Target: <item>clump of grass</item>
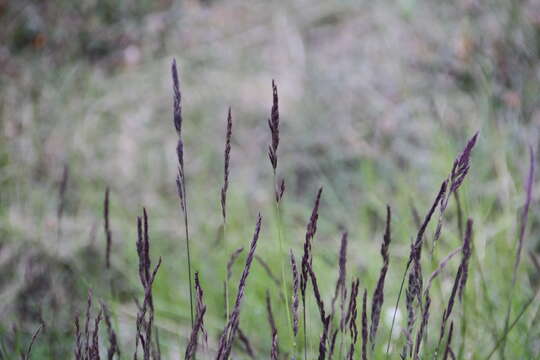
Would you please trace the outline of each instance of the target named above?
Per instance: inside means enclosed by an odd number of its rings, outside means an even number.
[[[272,81],[273,103],[268,123],[272,136],[268,154],[274,175],[274,195],[282,272],[281,282],[272,273],[271,267],[255,254],[261,230],[262,216],[258,215],[253,236],[238,285],[234,306],[229,314],[228,297],[228,284],[232,275],[232,267],[244,249],[240,247],[232,253],[226,265],[225,282],[226,323],[220,335],[215,354],[211,354],[208,344],[208,334],[205,324],[206,305],[198,271],[194,275],[194,288],[192,283],[182,131],[181,94],[176,64],[173,60],[172,69],[174,102],[173,120],[178,137],[177,150],[178,168],[177,189],[185,227],[186,246],[192,325],[184,356],[185,359],[194,359],[201,344],[205,354],[223,360],[231,358],[233,343],[238,340],[250,358],[261,358],[240,326],[240,316],[253,260],[257,259],[268,274],[270,280],[283,287],[278,296],[283,296],[293,345],[289,350],[278,339],[278,328],[271,300],[270,291],[266,290],[266,310],[270,331],[270,359],[278,360],[282,353],[297,357],[296,341],[300,328],[299,314],[300,296],[302,300],[302,321],[304,340],[304,359],[308,358],[308,325],[307,286],[311,286],[321,325],[318,347],[318,360],[330,359],[334,356],[352,360],[357,352],[362,360],[376,356],[377,339],[385,298],[385,285],[390,263],[389,247],[392,241],[392,210],[387,204],[385,228],[380,250],[382,265],[371,298],[371,315],[368,319],[368,288],[363,286],[361,314],[359,319],[358,303],[360,279],[355,277],[348,292],[347,285],[347,253],[349,233],[343,232],[338,253],[338,275],[329,308],[325,307],[325,297],[313,261],[313,243],[317,230],[322,192],[322,187],[318,190],[306,229],[300,266],[298,266],[292,248],[290,252],[292,294],[290,308],[284,269],[283,228],[280,207],[285,187],[283,180],[278,184],[277,175],[279,136],[279,115],[277,87]],[[478,138],[477,132],[467,143],[463,151],[456,157],[449,175],[443,182],[423,221],[416,214],[417,234],[411,244],[394,311],[385,356],[390,357],[390,344],[401,295],[407,280],[405,292],[407,315],[404,344],[400,357],[418,360],[430,354],[425,349],[430,345],[427,336],[432,309],[431,285],[457,254],[462,254],[449,297],[440,299],[444,304],[438,335],[431,353],[436,360],[441,352],[443,360],[456,357],[452,347],[455,320],[452,316],[454,309],[464,298],[473,248],[473,220],[468,217],[464,230],[458,191],[470,169],[471,155]],[[159,341],[154,321],[155,313],[152,287],[161,264],[161,258],[153,267],[150,255],[149,217],[144,207],[141,216],[137,218],[137,237],[138,273],[143,292],[142,302],[137,302],[134,360],[139,357],[139,346],[144,360],[160,359]],[[103,302],[97,316],[92,320],[92,292],[89,292],[84,330],[80,327],[79,318],[75,318],[75,359],[94,360],[100,358],[99,339],[99,326],[103,318],[107,328],[108,348],[107,359],[120,358],[118,339],[112,325],[108,309]],[[438,211],[431,249],[432,256],[442,232],[445,212],[453,195],[458,209],[458,227],[462,242],[461,246],[445,255],[425,283],[422,267],[422,251],[427,244],[426,231]],[[511,288],[515,286],[532,196],[532,186],[534,179],[534,155],[531,148],[529,171],[525,186],[525,205],[522,211]],[[232,115],[229,107],[225,140],[224,163],[224,177],[221,189],[221,210],[224,232],[227,220],[226,202],[229,180],[232,127]],[[104,201],[105,269],[109,269],[112,237],[109,220],[109,189],[107,188]],[[505,327],[488,358],[500,347],[503,355],[506,337],[533,300],[529,300],[511,323],[509,308],[505,322]],[[33,336],[26,354],[28,358],[41,326]],[[339,336],[339,352],[335,347]],[[338,319],[336,304],[341,312]],[[358,349],[359,335],[362,344]],[[418,317],[421,324],[415,326]]]
[[[405,279],[408,273],[408,286],[406,292],[406,299],[408,318],[406,333],[407,337],[407,343],[404,347],[402,356],[412,355],[412,332],[415,320],[415,312],[414,301],[417,300],[420,307],[422,307],[422,299],[421,294],[423,286],[421,263],[422,246],[424,242],[424,234],[438,206],[440,210],[440,215],[435,234],[433,248],[440,234],[442,227],[442,216],[447,206],[449,197],[459,189],[469,170],[470,166],[470,158],[478,136],[477,132],[468,142],[461,154],[455,160],[450,174],[447,179],[442,182],[440,189],[433,203],[419,229],[415,240],[412,244],[408,261],[403,276],[395,308],[386,351],[389,355],[390,345],[395,319]],[[412,264],[412,272],[409,271]]]

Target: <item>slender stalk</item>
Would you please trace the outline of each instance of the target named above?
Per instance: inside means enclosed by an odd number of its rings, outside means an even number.
[[[109,284],[111,295],[114,300],[115,297],[114,285],[113,281],[112,274],[110,270],[110,259],[112,244],[112,233],[110,227],[110,213],[109,209],[110,199],[110,190],[107,186],[105,193],[103,215],[104,213],[104,230],[106,241],[106,254],[105,258],[106,266],[107,277]]]
[[[392,335],[395,322],[396,315],[403,289],[406,277],[407,274],[410,267],[411,262],[410,260],[407,264],[401,283],[400,288],[396,302],[395,309],[393,314],[392,321],[390,329],[386,352],[386,358],[388,359],[390,355],[389,351]]]
[[[458,354],[458,358],[462,358],[464,353],[466,344],[467,322],[468,316],[465,315],[468,314],[468,303],[467,296],[464,296],[462,302],[462,310],[463,308],[461,319],[461,342]]]
[[[304,295],[302,300],[303,304],[303,315],[304,333],[304,359],[307,360],[307,333],[306,314],[306,304],[305,297]]]
[[[509,293],[510,295],[505,320],[505,324],[503,333],[506,335],[509,331],[509,321],[511,312],[513,295],[517,277],[517,273],[520,263],[522,250],[525,239],[526,226],[528,221],[529,210],[532,199],[532,188],[534,183],[535,157],[532,147],[529,147],[530,162],[528,175],[525,186],[525,203],[521,215],[518,240],[516,246],[516,251],[515,260],[513,268],[511,287]],[[502,347],[501,352],[503,359],[505,356],[506,336],[502,340]]]
[[[187,259],[190,300],[190,306],[191,324],[193,329],[194,323],[193,300],[193,293],[192,276],[191,263],[190,246],[188,222],[187,200],[186,191],[186,184],[184,168],[184,152],[183,148],[184,144],[182,138],[182,124],[183,120],[182,115],[182,105],[179,78],[175,59],[173,60],[171,69],[173,84],[173,121],[178,137],[177,149],[178,165],[178,173],[176,182],[182,210],[183,209],[186,244]]]
[[[31,354],[32,348],[35,342],[41,331],[44,326],[44,324],[40,324],[40,325],[35,332],[34,332],[32,337],[25,354],[24,353],[23,360],[29,360]]]
[[[232,129],[232,123],[231,106],[228,110],[227,120],[227,124],[225,138],[224,161],[224,181],[221,190],[221,204],[222,216],[223,238],[224,249],[225,248],[226,240],[226,205],[227,193],[229,182],[229,173],[231,145]],[[225,273],[225,291],[226,313],[227,323],[229,320],[229,274],[229,269]]]
[[[271,134],[271,143],[268,147],[268,155],[273,171],[273,187],[275,198],[275,205],[274,209],[275,213],[278,236],[280,260],[281,264],[281,278],[282,288],[289,327],[290,338],[293,339],[293,345],[296,349],[296,344],[293,333],[293,325],[290,312],[288,295],[285,277],[285,262],[283,258],[287,256],[284,252],[284,241],[282,219],[282,215],[280,205],[284,190],[284,182],[282,181],[278,187],[277,176],[278,149],[280,138],[279,125],[280,121],[279,114],[279,103],[277,86],[274,80],[272,80],[272,106],[270,116],[267,121]]]
[[[516,317],[514,321],[510,324],[502,336],[497,342],[492,350],[489,354],[485,359],[485,360],[489,360],[497,350],[501,344],[503,344],[509,333],[514,327],[518,322],[533,301],[535,297],[536,296],[532,296],[524,305],[519,313]]]
[[[296,342],[295,338],[293,334],[293,325],[291,316],[290,312],[288,295],[287,288],[287,284],[285,278],[285,263],[284,258],[287,256],[284,252],[284,238],[283,233],[282,214],[278,197],[275,200],[275,212],[277,223],[276,227],[277,225],[280,258],[281,272],[281,281],[282,289],[286,311],[289,328],[290,337],[293,341],[294,352],[296,352]],[[278,184],[277,183],[276,175],[274,171],[274,184]]]
[[[185,179],[183,179],[182,184],[183,191],[184,197],[183,195],[184,207],[184,222],[186,242],[186,246],[188,266],[189,285],[190,301],[190,308],[191,322],[192,328],[194,325],[193,298],[192,274],[191,266],[190,243],[188,223],[188,219],[187,202],[185,188]]]
[[[482,291],[483,299],[483,303],[486,304],[486,311],[488,312],[488,316],[492,319],[496,318],[496,315],[494,311],[495,307],[494,303],[489,296],[490,292],[481,263],[479,256],[477,251],[473,251],[471,256],[474,256],[474,264],[476,264],[476,270],[480,277],[480,284]],[[494,342],[496,342],[498,338],[498,330],[495,323],[487,322],[487,327],[492,337]]]
[[[62,177],[59,184],[58,200],[57,215],[57,241],[59,242],[62,236],[62,230],[61,225],[65,208],[66,202],[66,194],[69,178],[69,167],[66,163],[63,168]]]
[[[227,271],[225,271],[225,290],[226,320],[228,323],[230,315],[229,292],[229,281]],[[226,222],[224,218],[223,221],[223,225],[222,223],[223,229],[223,241],[225,244],[226,238]]]

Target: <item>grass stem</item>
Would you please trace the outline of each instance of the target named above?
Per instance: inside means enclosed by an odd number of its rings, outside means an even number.
[[[275,208],[276,224],[278,235],[279,248],[281,272],[281,281],[282,289],[286,311],[289,331],[290,337],[293,341],[293,347],[296,352],[296,341],[293,332],[293,325],[291,316],[290,312],[288,295],[287,288],[287,284],[285,278],[285,261],[286,255],[284,252],[284,238],[283,231],[282,214],[278,197],[275,200]],[[277,179],[274,171],[274,186],[277,186]]]

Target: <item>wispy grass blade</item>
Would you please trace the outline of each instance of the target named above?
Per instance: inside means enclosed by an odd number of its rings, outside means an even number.
[[[330,325],[329,326],[330,320],[330,315],[326,316],[323,320],[322,318],[323,326],[323,332],[320,339],[319,346],[319,353],[318,360],[325,360],[327,351],[327,341],[329,329]]]
[[[359,284],[359,280],[358,278],[352,282],[351,289],[350,300],[348,312],[346,318],[346,322],[348,322],[349,329],[351,338],[351,342],[347,357],[348,360],[353,360],[357,342],[358,338],[358,329],[356,324],[358,311],[357,308],[357,303]]]
[[[161,256],[154,268],[151,272],[150,243],[148,217],[147,211],[143,207],[143,217],[137,217],[137,231],[138,235],[136,244],[137,252],[139,259],[139,276],[144,293],[143,301],[138,310],[136,322],[136,338],[134,358],[137,358],[139,342],[141,344],[144,360],[150,360],[152,353],[152,333],[154,317],[154,308],[152,288],[157,273],[161,265],[162,260]]]
[[[292,306],[293,328],[293,333],[296,338],[298,331],[298,324],[299,320],[298,319],[299,297],[299,282],[300,282],[298,270],[295,258],[291,248],[290,252],[291,266],[293,289]]]
[[[242,247],[241,247],[237,249],[231,254],[226,267],[226,276],[224,284],[225,306],[226,321],[230,320],[229,319],[230,314],[229,299],[229,282],[232,276],[232,268],[236,260],[244,248]]]
[[[310,263],[308,263],[307,267],[310,279],[311,279],[312,286],[314,295],[319,311],[321,319],[321,321],[323,325],[324,326],[327,321],[326,316],[324,305],[324,303],[322,299],[322,296],[320,292],[316,275]]]
[[[255,255],[255,259],[262,267],[265,271],[268,276],[276,286],[280,287],[280,282],[278,278],[273,272],[270,266],[261,256],[257,255]]]
[[[437,224],[433,241],[432,252],[435,247],[438,240],[441,234],[443,217],[449,201],[450,197],[458,191],[470,169],[470,160],[473,148],[475,147],[479,133],[477,131],[468,141],[464,149],[455,160],[450,174],[447,180],[449,184],[449,188],[448,191],[442,199],[440,203],[439,212],[439,218]]]
[[[204,324],[204,313],[206,310],[206,305],[204,302],[204,293],[202,287],[200,283],[199,273],[197,271],[195,274],[195,280],[196,302],[196,316],[201,318],[197,321],[200,321],[200,331],[203,337],[203,344],[206,349],[208,345],[208,334]]]
[[[278,360],[279,354],[278,332],[274,318],[269,291],[267,289],[266,294],[266,304],[267,316],[271,331],[271,340],[272,338],[271,345],[272,343],[271,350],[271,360]]]
[[[29,360],[32,350],[32,348],[34,344],[41,332],[44,326],[44,324],[40,324],[33,334],[31,340],[23,357],[23,360]]]
[[[368,356],[367,355],[367,347],[369,339],[368,338],[368,328],[367,305],[367,289],[364,289],[362,307],[362,360],[367,360]]]
[[[237,249],[231,254],[227,263],[227,279],[231,280],[230,279],[232,276],[232,268],[237,259],[241,253],[244,249],[245,248],[241,247]]]
[[[59,241],[62,236],[62,222],[64,211],[65,211],[67,190],[70,172],[68,164],[64,164],[62,174],[59,185],[58,192],[57,218],[57,240]]]
[[[249,339],[245,333],[244,333],[240,327],[238,329],[238,338],[239,340],[243,345],[245,349],[246,353],[251,359],[255,359],[255,356],[253,348]]]
[[[451,343],[453,335],[453,322],[451,322],[449,333],[446,346],[445,352],[443,358],[443,360],[447,360],[450,353],[452,352],[451,347]]]
[[[190,301],[190,307],[191,325],[194,326],[193,290],[190,247],[190,243],[188,221],[187,196],[186,191],[186,184],[184,166],[184,146],[182,136],[182,124],[183,120],[182,115],[182,107],[180,85],[176,62],[176,60],[173,60],[171,69],[173,84],[173,121],[178,137],[177,149],[178,167],[178,173],[176,181],[180,201],[184,216],[184,223],[186,242],[186,247],[188,274]]]
[[[456,295],[461,299],[466,283],[466,275],[468,272],[468,265],[471,253],[471,248],[473,225],[473,220],[468,219],[466,227],[465,237],[464,238],[462,248],[462,259],[457,272],[452,289],[446,308],[443,312],[443,315],[441,327],[441,331],[437,348],[435,355],[435,359],[437,357],[440,346],[445,334],[447,323],[452,313]]]
[[[224,180],[223,185],[221,189],[221,202],[223,223],[226,224],[226,208],[227,192],[229,184],[230,160],[231,145],[232,129],[232,122],[231,109],[229,106],[227,120],[227,125],[225,137],[224,163]]]
[[[371,314],[371,320],[369,336],[369,340],[371,344],[371,350],[374,351],[377,332],[380,319],[381,310],[384,302],[384,285],[389,265],[389,247],[391,240],[391,208],[387,205],[386,227],[381,248],[381,254],[383,261],[383,265],[380,271],[379,278],[377,282],[376,288],[372,295]]]
[[[279,128],[279,104],[277,87],[274,80],[272,80],[272,85],[273,105],[272,105],[270,118],[268,120],[268,125],[270,129],[271,133],[271,143],[269,146],[268,155],[275,175],[277,167],[278,157],[277,152],[279,144],[280,137]]]
[[[418,360],[419,358],[421,344],[424,337],[425,332],[428,326],[428,324],[430,313],[431,298],[429,294],[429,289],[428,287],[424,293],[425,298],[424,307],[422,315],[422,319],[419,330],[418,329],[414,351],[414,360]]]
[[[109,310],[103,301],[101,304],[101,306],[107,330],[109,345],[107,352],[107,360],[113,360],[115,353],[120,359],[121,355],[116,333],[113,329]]]
[[[225,360],[229,358],[232,347],[232,344],[239,326],[239,319],[242,300],[244,295],[248,277],[253,260],[259,237],[261,226],[261,221],[262,219],[259,213],[257,220],[255,231],[250,247],[243,272],[239,282],[237,295],[235,304],[229,320],[224,329],[219,341],[218,349],[217,360]]]
[[[195,274],[195,285],[197,298],[196,315],[195,320],[195,324],[192,329],[188,344],[186,348],[185,355],[185,360],[189,360],[194,359],[197,351],[198,345],[198,341],[199,333],[202,333],[205,344],[207,341],[207,335],[206,331],[204,327],[204,317],[206,310],[206,306],[203,300],[203,291],[200,285],[198,271]]]
[[[532,304],[536,297],[536,295],[532,295],[529,299],[523,306],[520,311],[517,315],[515,319],[509,324],[508,328],[502,335],[498,340],[493,348],[485,359],[486,360],[490,360],[492,356],[496,353],[498,349],[505,341],[508,335],[513,329],[518,322],[525,313],[531,304]]]
[[[312,260],[311,248],[312,246],[311,242],[316,233],[320,202],[322,191],[322,186],[317,193],[311,216],[307,226],[304,244],[304,251],[301,263],[300,284],[300,290],[302,298],[303,312],[304,338],[304,358],[307,360],[307,336],[306,313],[306,287],[310,277],[309,270]]]
[[[511,287],[509,293],[509,299],[505,319],[505,324],[503,333],[507,333],[509,329],[509,322],[512,304],[513,294],[515,287],[517,276],[517,274],[521,259],[521,255],[525,239],[526,227],[528,222],[529,210],[532,198],[532,193],[534,181],[535,163],[535,155],[532,146],[529,146],[529,170],[525,185],[525,203],[521,215],[518,239],[516,248],[516,252],[512,275]],[[506,340],[503,340],[501,351],[504,357],[506,342]]]
[[[340,300],[340,305],[342,313],[342,318],[340,321],[340,330],[343,331],[344,327],[343,309],[344,307],[346,289],[345,285],[346,279],[346,267],[348,236],[347,232],[343,232],[341,240],[338,265],[339,263],[338,273],[338,277],[335,288],[333,297],[331,303],[331,318],[333,318],[335,313],[335,303],[339,296]]]
[[[106,268],[109,269],[110,267],[110,256],[112,244],[112,234],[110,229],[109,208],[109,202],[110,190],[107,186],[105,193],[104,206],[103,215],[104,213],[104,230],[106,242]]]

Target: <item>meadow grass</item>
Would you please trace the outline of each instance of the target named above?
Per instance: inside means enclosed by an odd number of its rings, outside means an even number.
[[[371,300],[371,314],[369,322],[367,308],[368,286],[363,289],[361,316],[358,320],[358,302],[360,278],[355,273],[350,289],[347,288],[347,255],[348,233],[344,232],[341,238],[336,284],[330,308],[321,290],[313,260],[319,218],[323,189],[318,190],[306,231],[299,272],[291,249],[291,266],[292,282],[286,280],[284,260],[282,215],[279,209],[285,190],[284,182],[274,188],[275,215],[277,219],[278,247],[277,255],[282,273],[281,282],[272,275],[272,266],[260,257],[258,258],[265,270],[278,284],[266,281],[266,310],[271,334],[270,359],[302,356],[298,353],[296,337],[300,327],[303,332],[303,358],[317,356],[319,360],[338,358],[354,359],[375,357],[385,347],[385,358],[395,357],[418,359],[430,356],[443,359],[456,358],[457,351],[453,350],[454,324],[458,319],[452,316],[453,309],[463,304],[468,277],[475,272],[469,271],[473,246],[473,220],[468,217],[465,227],[458,192],[471,169],[471,158],[479,136],[477,132],[468,141],[463,150],[455,159],[448,175],[441,185],[422,222],[416,221],[417,233],[410,246],[410,253],[401,279],[395,307],[389,309],[393,314],[386,341],[377,341],[382,335],[377,333],[384,302],[384,286],[390,262],[392,211],[387,205],[385,231],[381,243],[381,255],[383,263]],[[247,356],[259,357],[253,352],[248,335],[240,330],[241,313],[249,313],[249,307],[242,312],[243,297],[250,291],[248,281],[261,231],[262,220],[260,213],[238,285],[235,305],[229,314],[228,290],[235,260],[242,252],[242,248],[236,249],[227,263],[224,287],[225,322],[215,349],[212,347],[204,319],[207,310],[198,270],[194,276],[196,304],[194,313],[192,281],[188,279],[191,327],[184,359],[194,359],[199,349],[201,356],[223,360],[231,358],[235,342],[243,342]],[[138,272],[143,291],[142,301],[136,301],[137,306],[134,359],[140,355],[146,360],[162,358],[158,327],[154,322],[155,307],[153,287],[162,259],[152,268],[150,254],[150,232],[148,211],[144,208],[141,216],[137,218],[137,241],[136,246],[139,262]],[[74,355],[76,359],[87,360],[99,359],[101,350],[99,328],[102,317],[107,327],[108,344],[106,352],[109,359],[121,357],[117,336],[110,319],[111,315],[103,302],[91,328],[93,291],[89,291],[84,329],[80,327],[79,317],[75,316]],[[177,189],[184,218],[187,266],[188,276],[192,274],[189,240],[182,131],[182,105],[176,61],[172,63],[174,122],[179,138],[176,148],[178,161]],[[463,238],[462,245],[450,253],[438,264],[434,257],[445,221],[445,213],[452,198],[456,201],[458,238]],[[525,187],[525,202],[521,215],[510,291],[514,290],[525,237],[534,180],[534,152],[530,147],[530,162]],[[442,313],[434,312],[432,307],[431,286],[446,269],[451,260],[461,252],[461,257],[449,295],[441,292]],[[485,358],[489,359],[500,348],[500,355],[504,357],[507,337],[535,297],[534,295],[510,323],[511,300],[502,330],[493,329],[495,344]],[[276,185],[277,151],[279,140],[279,119],[276,84],[272,82],[274,104],[269,122],[272,141],[268,151]],[[231,116],[229,111],[225,141],[224,180],[221,192],[222,230],[225,235],[226,205],[231,145]],[[272,308],[269,288],[277,289],[278,298],[284,300],[288,341],[282,343],[280,348],[279,333]],[[103,204],[105,244],[103,273],[109,271],[112,243],[110,216],[110,191],[107,187]],[[400,299],[405,288],[407,322],[396,346],[393,332],[400,307]],[[307,317],[320,319],[321,334],[318,341],[308,343],[307,338],[312,335],[307,322]],[[425,284],[421,256],[424,251],[437,266]],[[23,358],[29,358],[32,347],[44,324],[35,331]],[[307,298],[313,296],[319,316],[308,310]],[[300,293],[302,301],[302,327],[298,326],[298,302]],[[61,180],[60,203],[64,201],[67,180]],[[428,231],[430,223],[434,223],[434,231],[430,240]],[[433,316],[440,319],[440,324],[429,323]],[[440,329],[438,340],[427,333],[436,333],[436,329]],[[289,288],[292,295],[293,308],[289,308]],[[115,297],[112,282],[110,298],[114,303]],[[342,317],[335,312],[338,299]],[[466,326],[462,326],[462,337],[466,332]],[[228,241],[224,235],[220,242]]]
[[[527,19],[527,7],[508,9],[515,23],[497,44],[495,56],[479,35],[494,39],[497,32],[486,31],[486,17],[506,14],[504,5],[493,12],[465,10],[456,56],[448,64],[444,49],[432,50],[433,43],[445,44],[447,28],[455,19],[436,25],[427,22],[424,11],[437,20],[438,12],[425,3],[386,8],[384,4],[370,5],[370,21],[361,16],[366,10],[347,3],[332,7],[317,3],[307,9],[257,6],[241,20],[256,25],[250,32],[217,40],[204,38],[181,54],[183,96],[182,161],[178,155],[178,139],[170,135],[170,80],[165,70],[177,45],[191,42],[175,29],[163,40],[167,51],[164,61],[152,61],[154,54],[136,68],[103,74],[102,67],[85,61],[52,68],[32,56],[19,55],[26,75],[2,90],[1,181],[3,188],[1,214],[2,324],[0,328],[0,357],[63,358],[78,348],[74,320],[81,313],[84,351],[130,359],[139,341],[139,355],[157,358],[214,358],[218,352],[219,342],[231,317],[229,294],[235,297],[259,210],[264,218],[243,291],[232,338],[228,329],[222,358],[320,358],[397,358],[403,353],[412,358],[535,358],[538,354],[539,319],[537,253],[538,211],[533,157],[526,152],[528,143],[537,151],[536,80],[531,62],[535,24]],[[152,259],[164,259],[155,277],[137,275],[140,256],[135,245],[138,233],[135,220],[143,205],[147,208]],[[268,164],[266,146],[274,140],[267,126],[271,79],[275,75],[280,85],[279,177]],[[434,199],[470,136],[481,128],[466,181],[454,192],[450,180],[439,202]],[[305,234],[318,187],[323,186],[316,232],[303,265]],[[235,2],[212,6],[208,12],[191,8],[199,17],[235,32],[211,16],[242,7]],[[421,59],[393,32],[396,27],[420,42],[431,57]],[[223,138],[223,108],[234,105],[235,132]],[[183,162],[178,193],[186,198],[185,179],[189,182],[189,219],[184,201],[174,194],[174,173]],[[297,261],[298,285],[305,283],[305,307],[298,288],[295,310],[295,277],[289,260],[291,249]],[[223,176],[223,144],[233,155],[230,180]],[[434,214],[419,243],[415,241],[425,215],[434,204]],[[91,313],[83,306],[88,288],[94,289]],[[185,17],[180,27],[197,27],[196,18]],[[320,33],[342,41],[318,42]],[[149,50],[156,41],[151,35],[142,47]],[[417,27],[434,29],[428,34],[418,34]],[[371,23],[377,35],[361,30]],[[471,242],[465,247],[470,218]],[[303,55],[298,53],[297,42],[304,44]],[[283,178],[286,189],[278,203]],[[413,59],[412,69],[401,67]]]

